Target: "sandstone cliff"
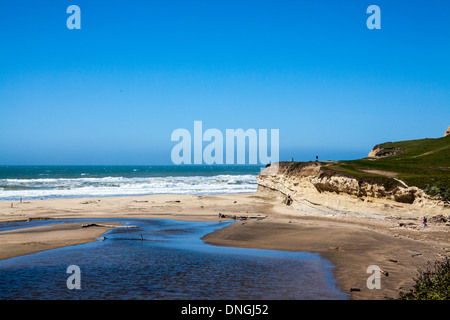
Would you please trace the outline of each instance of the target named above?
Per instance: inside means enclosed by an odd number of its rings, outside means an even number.
[[[291,162],[281,162],[274,166],[269,166],[257,177],[258,187],[258,193],[262,195],[267,194],[278,197],[280,201],[285,201],[289,197],[288,203],[294,207],[310,213],[337,214],[362,214],[375,216],[387,213],[391,214],[396,211],[409,212],[419,214],[450,214],[450,209],[444,201],[429,196],[422,190],[416,187],[409,187],[398,179],[398,184],[386,188],[381,184],[370,181],[349,176],[327,170],[327,164],[316,162],[295,163]]]
[[[449,134],[450,136],[450,126],[449,126],[444,134],[444,137],[448,136]]]

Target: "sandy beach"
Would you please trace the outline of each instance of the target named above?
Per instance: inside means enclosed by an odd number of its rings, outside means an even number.
[[[359,215],[353,216],[316,214],[283,204],[279,199],[266,196],[262,193],[211,195],[207,196],[187,195],[159,195],[128,197],[113,197],[70,199],[52,199],[15,202],[0,202],[0,222],[15,221],[26,221],[30,219],[62,219],[81,218],[94,220],[100,218],[157,218],[193,221],[211,221],[224,220],[219,215],[260,216],[266,218],[241,220],[227,227],[205,236],[204,241],[215,245],[313,252],[318,253],[336,266],[333,271],[341,290],[350,294],[351,299],[372,299],[397,298],[399,290],[407,290],[411,287],[418,268],[426,267],[428,261],[440,260],[450,252],[449,227],[442,223],[430,221],[427,228],[423,228],[419,215],[404,210],[394,216],[386,212],[384,218]],[[82,228],[81,223],[62,224],[11,231],[0,232],[0,260],[64,246],[94,241],[112,227],[98,227]],[[365,272],[370,265],[377,265],[383,272],[380,289],[368,289],[365,282],[371,274]],[[360,288],[351,292],[350,288]]]

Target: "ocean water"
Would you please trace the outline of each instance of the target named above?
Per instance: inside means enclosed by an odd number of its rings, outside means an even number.
[[[201,240],[204,235],[234,222],[191,222],[170,220],[144,219],[101,219],[107,221],[120,221],[124,224],[136,226],[138,228],[117,228],[105,233],[106,240],[85,244],[65,247],[0,261],[0,299],[26,300],[31,299],[68,299],[122,300],[130,299],[175,300],[215,299],[276,300],[328,299],[337,300],[346,299],[348,295],[337,290],[332,273],[332,265],[327,261],[312,253],[224,247],[210,245]],[[81,288],[69,290],[66,283],[69,276],[67,269],[71,264],[80,267],[80,280]],[[2,223],[0,231],[46,223],[41,221],[15,223]],[[84,221],[82,220],[61,220],[52,222],[66,223]]]
[[[218,194],[255,192],[257,188],[256,177],[261,172],[261,166],[241,165],[203,166],[199,165],[183,166],[171,165],[167,166],[0,166],[0,201],[16,201],[20,199],[26,200],[56,198],[64,198],[147,195],[152,194]]]

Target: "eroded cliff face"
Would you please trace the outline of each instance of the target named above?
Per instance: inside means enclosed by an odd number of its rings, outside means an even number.
[[[257,178],[259,194],[268,193],[283,202],[289,195],[293,205],[299,207],[303,210],[308,209],[324,213],[337,212],[363,212],[391,209],[396,207],[424,213],[450,213],[448,206],[444,202],[429,196],[422,190],[416,187],[407,187],[400,184],[391,190],[386,190],[383,185],[360,181],[354,178],[348,177],[335,172],[331,172],[318,162],[298,163],[281,162],[273,168],[267,167]]]
[[[444,134],[444,137],[448,136],[449,134],[450,136],[450,126],[449,126]]]

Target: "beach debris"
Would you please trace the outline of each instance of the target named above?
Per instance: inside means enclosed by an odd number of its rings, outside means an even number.
[[[92,201],[88,201],[80,202],[80,204],[87,204],[96,203],[101,200],[96,201],[98,200],[90,200]]]
[[[237,201],[233,201],[233,203],[237,203]]]
[[[227,215],[225,214],[219,213],[219,218],[225,218],[237,220],[245,220],[252,219],[261,220],[267,218],[267,214],[266,216],[257,215],[253,216],[245,216],[231,215]]]
[[[380,268],[380,272],[386,276],[389,276],[389,273],[387,271]]]
[[[39,220],[50,220],[50,218],[46,217],[29,217],[27,220],[27,222]]]
[[[13,203],[11,203],[11,208],[13,208]]]
[[[394,259],[387,259],[392,262],[397,263],[398,261]]]
[[[149,201],[147,200],[133,200],[133,202],[138,203],[146,203]]]
[[[437,223],[444,223],[448,222],[448,219],[443,215],[438,215],[434,216],[430,218],[429,219],[430,222]]]
[[[346,251],[341,248],[343,247],[338,246],[336,247],[329,247],[330,250],[335,250],[344,252]]]
[[[139,228],[136,226],[132,226],[134,225],[128,226],[110,225],[99,224],[95,223],[87,223],[89,224],[84,224],[83,223],[82,228],[93,227],[104,227],[121,228]]]
[[[416,226],[416,224],[412,222],[407,223],[403,222],[399,223],[399,226],[402,227],[412,226]]]
[[[410,256],[413,257],[418,256],[423,254],[421,253],[417,253]]]
[[[179,203],[182,201],[178,200],[172,200],[168,201],[164,201],[167,203]]]
[[[360,291],[362,290],[358,287],[351,287],[350,290],[351,292]]]

